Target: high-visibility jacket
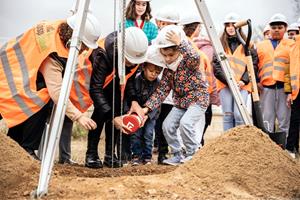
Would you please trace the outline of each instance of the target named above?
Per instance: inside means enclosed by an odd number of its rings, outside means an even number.
[[[231,71],[234,75],[234,77],[237,82],[241,80],[244,73],[245,73],[247,65],[247,61],[246,57],[244,53],[244,50],[242,45],[239,45],[233,53],[233,55],[230,50],[225,50],[225,52],[231,68]],[[217,85],[217,90],[219,91],[224,88],[227,87],[225,84],[218,80],[216,81]],[[251,82],[247,83],[249,84],[243,86],[242,89],[251,92]]]
[[[68,57],[68,49],[65,48],[58,33],[58,26],[65,21],[60,20],[55,22],[42,22],[16,38],[11,40],[2,46],[0,50],[0,112],[7,124],[9,128],[17,125],[23,122],[41,109],[50,99],[47,88],[43,88],[37,91],[36,84],[37,76],[39,68],[44,60],[52,53],[56,52],[59,57],[66,58]],[[78,72],[78,84],[82,79],[82,74]],[[74,88],[76,88],[76,83],[74,82]],[[72,102],[74,102],[76,98],[73,98]],[[77,108],[81,111],[80,107]]]
[[[284,82],[284,77],[287,66],[288,68],[289,62],[289,52],[291,47],[294,43],[294,41],[289,39],[282,39],[278,45],[274,51],[274,49],[272,44],[270,40],[265,40],[257,44],[257,51],[259,59],[259,62],[258,67],[259,73],[260,83],[265,86],[269,86],[273,85],[278,81]]]
[[[203,80],[206,80],[208,83],[208,92],[211,93],[212,93],[213,89],[213,74],[212,67],[210,63],[209,59],[205,53],[199,49],[196,45],[189,36],[188,39],[192,46],[194,50],[198,51],[197,52],[200,56],[200,65],[199,67],[203,75]]]
[[[300,79],[300,36],[297,36],[295,45],[291,48],[290,55],[290,66],[289,70],[290,74],[290,80],[292,91],[292,98],[294,101],[297,97],[299,93]]]

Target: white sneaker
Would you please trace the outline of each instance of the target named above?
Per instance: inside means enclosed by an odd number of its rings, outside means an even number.
[[[296,159],[296,154],[288,150],[287,149],[288,154],[294,159]]]
[[[184,158],[180,160],[180,163],[184,163],[188,161],[192,160],[193,156],[185,156]]]

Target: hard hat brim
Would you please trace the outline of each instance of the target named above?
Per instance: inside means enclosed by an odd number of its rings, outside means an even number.
[[[125,53],[125,55],[124,53],[125,57],[130,63],[135,64],[140,64],[145,62],[147,58],[145,53],[145,56],[138,58],[133,58],[129,56]]]

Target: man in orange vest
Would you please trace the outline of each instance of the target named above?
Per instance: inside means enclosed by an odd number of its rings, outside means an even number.
[[[291,106],[291,114],[289,131],[286,148],[291,156],[296,159],[296,154],[300,155],[299,154],[299,139],[300,117],[300,97],[299,93],[300,79],[300,50],[299,52],[300,46],[300,37],[299,35],[295,37],[295,45],[291,48],[290,55],[290,63],[289,67],[288,74],[286,77],[285,92],[288,93],[287,99],[287,103],[290,108]]]
[[[125,29],[125,45],[124,49],[126,77],[126,86],[120,87],[120,79],[118,75],[118,69],[117,65],[118,61],[117,49],[117,36],[116,32],[109,34],[105,39],[104,44],[104,48],[99,48],[93,51],[92,55],[93,59],[92,65],[93,69],[90,87],[90,94],[94,104],[94,111],[91,118],[97,123],[97,129],[89,131],[87,148],[85,166],[91,168],[102,168],[103,166],[98,154],[98,145],[100,140],[100,136],[105,123],[105,148],[104,165],[111,168],[121,167],[122,163],[118,160],[122,158],[116,156],[115,150],[119,137],[122,133],[120,131],[124,132],[124,126],[122,122],[121,112],[121,103],[125,100],[121,97],[125,94],[127,99],[131,104],[130,112],[135,112],[142,118],[144,118],[144,114],[140,106],[137,101],[137,97],[135,92],[134,85],[135,73],[138,67],[138,64],[143,63],[146,59],[146,54],[148,47],[148,40],[144,32],[140,29],[136,27],[130,27]],[[124,153],[126,149],[130,148],[130,144],[126,143],[122,140],[122,147],[121,151]],[[122,139],[130,139],[130,137],[126,137],[126,135],[122,135]]]
[[[261,96],[261,100],[263,112],[263,118],[267,128],[270,132],[274,132],[275,123],[276,117],[279,124],[279,131],[288,133],[290,117],[290,109],[286,104],[286,100],[287,96],[284,91],[285,72],[288,67],[289,61],[289,52],[291,47],[294,43],[294,40],[284,39],[284,35],[287,29],[288,23],[286,17],[279,13],[272,16],[269,23],[271,30],[270,29],[271,38],[263,41],[257,44],[257,50],[259,58],[259,72],[258,76],[261,82],[257,85],[262,89]]]
[[[61,87],[64,70],[70,47],[70,41],[74,27],[75,27],[76,15],[68,18],[67,21],[63,20],[52,22],[43,21],[16,38],[9,41],[0,48],[0,112],[9,128],[8,135],[17,142],[31,155],[35,158],[37,157],[34,151],[38,149],[46,120],[49,114],[49,109],[52,102],[57,103]],[[85,27],[83,31],[82,42],[80,53],[89,48],[95,48],[98,46],[96,42],[100,35],[99,22],[96,17],[88,13]],[[96,123],[81,112],[81,108],[75,106],[74,99],[79,99],[73,96],[71,91],[70,99],[67,106],[66,114],[72,121],[76,121],[86,129],[92,129],[96,128]]]

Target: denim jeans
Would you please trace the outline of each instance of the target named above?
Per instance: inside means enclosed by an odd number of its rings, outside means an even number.
[[[244,124],[243,120],[238,109],[237,104],[236,104],[233,96],[229,88],[227,87],[222,89],[221,88],[219,95],[220,97],[223,114],[223,127],[224,131],[225,131],[236,126]],[[248,91],[244,90],[240,90],[240,91],[244,104],[246,104],[248,96]]]
[[[154,140],[153,142],[154,136],[154,129],[156,121],[155,119],[150,120],[150,119],[145,123],[144,127],[140,128],[137,132],[132,135],[131,136],[131,148],[133,157],[137,156],[142,159],[151,159],[152,157],[152,151]]]
[[[192,105],[187,109],[182,109],[173,107],[171,111],[166,118],[163,124],[163,132],[166,139],[171,149],[171,153],[175,154],[182,150],[180,139],[180,135],[178,134],[177,129],[179,128],[182,139],[183,145],[185,146],[187,154],[193,155],[198,147],[198,143],[196,138],[195,127],[196,123],[200,120],[205,118],[205,110],[198,105]]]

